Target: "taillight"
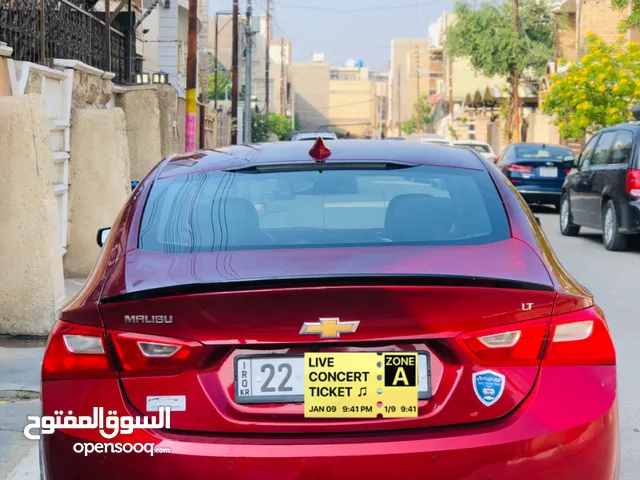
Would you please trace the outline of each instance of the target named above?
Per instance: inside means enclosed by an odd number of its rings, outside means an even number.
[[[156,336],[125,332],[109,333],[117,355],[118,367],[123,377],[157,375],[172,375],[180,373],[196,358],[204,346],[198,342]]]
[[[466,333],[457,337],[458,342],[472,359],[479,365],[533,365],[538,363],[542,351],[549,327],[548,320],[537,320],[512,324],[475,332]]]
[[[567,174],[567,175],[573,170],[570,168],[568,169],[564,169],[565,174]]]
[[[543,365],[614,365],[616,361],[615,349],[610,333],[599,308],[595,307],[554,317],[548,345],[543,360]]]
[[[508,167],[508,170],[514,172],[525,172],[529,173],[533,171],[533,167],[529,166],[518,165],[514,164],[510,164]]]
[[[522,322],[480,331],[461,334],[456,339],[468,355],[479,365],[511,366],[526,365],[566,365],[614,365],[616,361],[615,351],[611,337],[603,316],[597,307],[593,307],[575,312],[552,317],[551,320],[541,320]]]
[[[117,373],[106,351],[106,346],[104,334],[104,329],[96,327],[76,325],[58,321],[54,326],[50,334],[43,361],[42,372],[42,380],[64,379],[87,377],[94,378],[115,377]]]
[[[44,356],[42,371],[42,380],[81,378],[95,378],[116,377],[119,372],[122,377],[158,375],[171,375],[181,373],[197,357],[204,346],[199,343],[164,337],[125,332],[108,331],[108,338],[116,357],[109,354],[109,344],[104,328],[71,324],[59,321],[55,325],[51,332]]]
[[[637,198],[640,198],[640,170],[636,169],[634,170],[630,169],[627,173],[627,180],[626,191],[631,195]]]

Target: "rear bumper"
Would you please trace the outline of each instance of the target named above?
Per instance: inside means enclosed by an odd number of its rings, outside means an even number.
[[[44,460],[48,480],[69,479],[135,479],[214,478],[222,480],[316,480],[348,478],[352,480],[423,479],[492,479],[515,478],[522,480],[545,478],[614,480],[618,478],[618,424],[615,366],[597,367],[548,367],[542,370],[534,390],[520,407],[508,417],[488,424],[431,430],[336,436],[276,437],[237,435],[201,435],[146,431],[115,437],[114,442],[153,442],[157,447],[170,449],[171,453],[90,454],[74,453],[74,443],[107,441],[93,432],[76,429],[71,436],[61,432],[44,436]],[[65,399],[52,399],[53,390],[46,382],[43,386],[43,402],[46,413]],[[96,388],[96,380],[85,399],[105,404],[104,393],[110,388]],[[127,408],[118,390],[119,412]],[[48,383],[74,384],[77,380]],[[114,399],[109,399],[107,408],[113,408]],[[78,395],[70,389],[68,395]]]
[[[627,204],[622,206],[621,211],[621,225],[620,232],[624,234],[640,234],[640,199],[635,200],[631,201]]]
[[[529,189],[522,187],[517,189],[523,197],[528,203],[549,204],[554,205],[559,204],[561,196],[561,191],[548,191]]]

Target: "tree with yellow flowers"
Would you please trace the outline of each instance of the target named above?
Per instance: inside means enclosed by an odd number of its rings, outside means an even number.
[[[542,106],[543,112],[555,116],[561,137],[577,140],[586,134],[590,134],[602,128],[620,123],[632,118],[630,108],[640,101],[640,45],[634,42],[624,42],[621,37],[615,44],[606,44],[590,31],[587,36],[588,44],[587,53],[578,61],[570,65],[565,73],[552,77],[552,82],[545,96]]]

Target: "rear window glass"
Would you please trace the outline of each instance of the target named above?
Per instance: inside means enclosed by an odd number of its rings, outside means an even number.
[[[322,247],[425,245],[477,245],[500,241],[510,237],[509,225],[502,202],[487,172],[443,167],[419,166],[392,170],[368,170],[284,171],[264,173],[212,172],[167,178],[156,181],[151,190],[143,215],[139,243],[141,249],[166,253],[186,253],[252,249],[289,249]]]
[[[573,156],[573,152],[567,148],[557,147],[544,147],[533,145],[529,146],[515,146],[515,158],[522,159],[528,158],[533,159],[563,160],[565,156]]]
[[[480,153],[490,153],[491,151],[488,145],[476,144],[456,144],[456,145],[470,148]]]

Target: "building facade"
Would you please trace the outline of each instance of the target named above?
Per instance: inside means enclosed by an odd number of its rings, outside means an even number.
[[[388,75],[374,72],[363,66],[348,65],[343,67],[334,67],[325,62],[323,54],[315,54],[312,62],[300,62],[292,64],[292,78],[294,95],[295,113],[300,120],[300,130],[331,130],[348,137],[356,137],[373,138],[384,133],[380,118],[386,117],[386,96],[388,81]]]
[[[416,39],[392,39],[391,44],[391,52],[388,84],[387,131],[389,136],[402,136],[402,124],[416,115],[416,102],[424,95],[428,96],[431,90],[429,41],[426,37]]]

